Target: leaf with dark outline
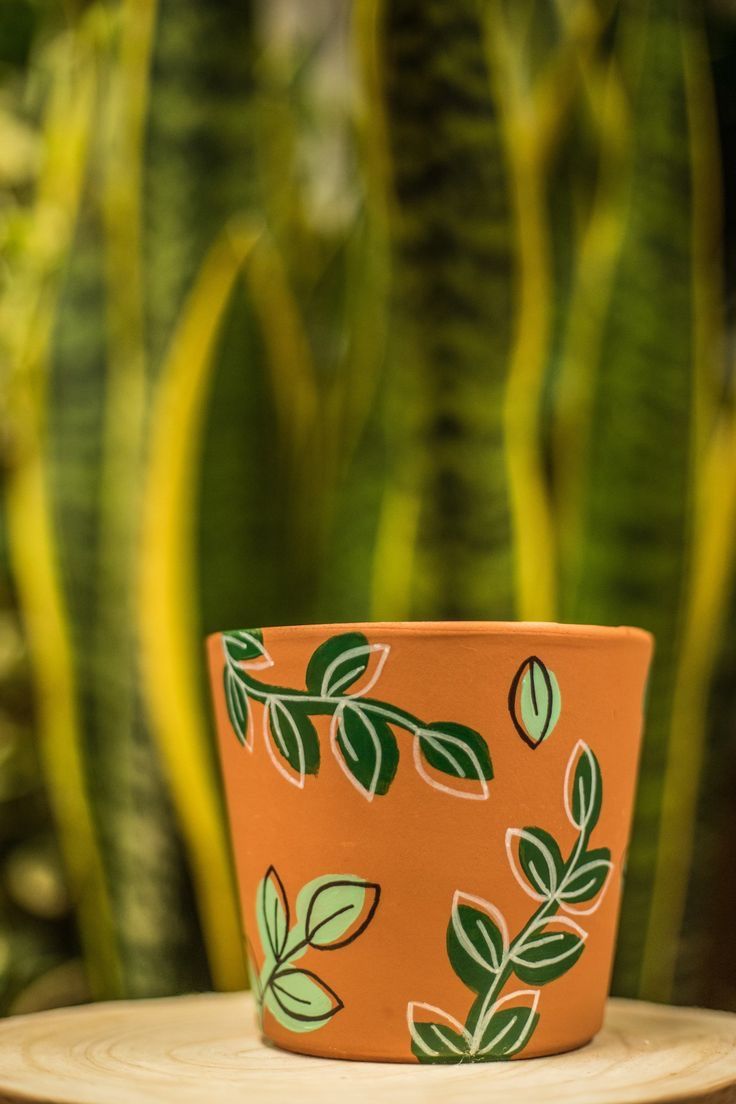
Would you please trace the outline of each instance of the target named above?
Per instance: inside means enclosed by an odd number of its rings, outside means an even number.
[[[287,967],[276,972],[271,980],[270,993],[275,1003],[287,1017],[299,1023],[319,1025],[327,1021],[344,1007],[343,1002],[331,988],[314,972],[297,968]]]
[[[530,656],[521,664],[512,681],[509,693],[508,704],[510,714],[517,732],[532,749],[536,749],[552,732],[559,717],[561,702],[559,687],[555,676],[537,656]]]
[[[275,867],[271,865],[268,869],[258,888],[257,903],[257,918],[263,949],[269,948],[272,955],[277,960],[282,954],[287,941],[290,923],[290,911],[286,891]]]
[[[351,943],[363,932],[371,921],[378,906],[381,891],[379,884],[349,877],[335,879],[322,883],[313,894],[308,904],[304,923],[305,937],[310,945],[321,950],[335,950]]]

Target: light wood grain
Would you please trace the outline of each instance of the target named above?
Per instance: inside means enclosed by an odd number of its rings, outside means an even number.
[[[297,1056],[263,1045],[256,1036],[251,997],[241,994],[207,995],[149,1001],[110,1003],[19,1017],[0,1023],[0,1099],[4,1104],[30,1101],[63,1104],[283,1104],[395,1102],[401,1104],[632,1104],[670,1101],[721,1104],[736,1100],[736,1015],[610,1000],[605,1028],[590,1046],[566,1055],[519,1062],[457,1067],[428,1067],[344,1062]]]

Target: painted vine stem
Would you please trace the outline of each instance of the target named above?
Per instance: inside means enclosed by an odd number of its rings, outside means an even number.
[[[333,754],[348,779],[368,801],[387,792],[396,774],[400,753],[395,731],[402,731],[413,737],[413,756],[416,769],[428,785],[462,798],[486,800],[493,769],[486,742],[476,730],[461,724],[445,721],[428,723],[397,706],[366,696],[377,682],[390,651],[388,644],[369,643],[365,636],[357,631],[333,636],[315,650],[307,666],[305,690],[285,688],[260,681],[251,672],[272,667],[273,661],[265,648],[260,630],[230,632],[223,635],[225,697],[230,723],[242,746],[254,750],[252,701],[263,707],[263,734],[270,758],[283,777],[302,789],[307,775],[316,775],[320,766],[320,744],[313,717],[331,716],[330,741]]]
[[[588,746],[581,740],[574,749],[566,770],[564,799],[567,817],[579,833],[567,859],[563,859],[559,845],[551,835],[539,827],[507,830],[506,847],[511,869],[524,892],[541,903],[519,933],[511,940],[501,911],[484,899],[456,891],[447,932],[447,953],[455,974],[477,995],[464,1024],[441,1009],[422,1002],[410,1002],[406,1011],[413,1053],[422,1063],[448,1063],[504,1060],[518,1054],[528,1043],[538,1023],[539,987],[557,979],[573,967],[582,954],[588,934],[570,915],[587,915],[597,910],[609,881],[613,864],[608,848],[589,848],[590,837],[599,819],[602,801],[602,779],[598,761]],[[501,993],[514,974],[527,988]]]
[[[257,967],[252,946],[248,945],[248,960],[261,1026],[266,1008],[283,1027],[295,1032],[311,1032],[323,1026],[344,1007],[342,999],[316,972],[293,965],[311,948],[316,951],[332,951],[345,947],[359,937],[372,921],[380,900],[380,886],[353,875],[327,875],[316,878],[303,887],[296,899],[296,917],[293,924],[290,904],[278,871],[271,865],[257,887],[256,916],[263,956],[261,968]]]

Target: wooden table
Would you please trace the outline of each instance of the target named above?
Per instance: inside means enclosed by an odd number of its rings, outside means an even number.
[[[33,1101],[63,1104],[334,1104],[590,1104],[644,1104],[651,1101],[705,1102],[722,1104],[736,1100],[736,1015],[611,999],[604,1029],[590,1046],[566,1055],[519,1062],[449,1067],[356,1063],[309,1058],[283,1052],[260,1043],[254,1027],[252,999],[246,994],[208,994],[149,1001],[109,1003],[12,1018],[0,1023],[0,1100],[5,1104]]]

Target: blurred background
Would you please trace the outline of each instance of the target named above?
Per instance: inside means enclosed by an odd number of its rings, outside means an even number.
[[[0,0],[0,1012],[13,1013],[89,999],[242,987],[244,973],[203,675],[201,635],[225,627],[365,619],[514,618],[642,625],[658,636],[614,984],[618,994],[736,1008],[736,942],[730,937],[736,894],[736,593],[736,395],[733,298],[736,281],[736,4],[728,0]]]

